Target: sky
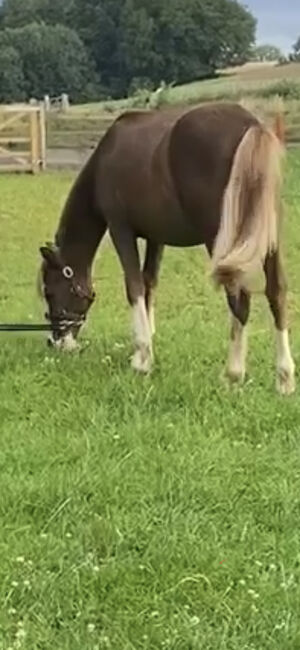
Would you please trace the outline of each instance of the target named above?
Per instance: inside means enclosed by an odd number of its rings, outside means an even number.
[[[258,20],[257,33],[257,39],[258,43],[268,43],[276,45],[286,54],[292,50],[292,46],[300,35],[300,0],[242,0],[242,3],[248,7]]]

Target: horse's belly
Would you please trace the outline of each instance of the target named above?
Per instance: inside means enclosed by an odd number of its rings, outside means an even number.
[[[169,227],[170,224],[152,224],[152,228],[147,228],[143,227],[137,230],[138,236],[144,239],[170,246],[179,247],[190,247],[200,245],[204,243],[200,233],[192,229],[180,227],[182,226],[174,223],[172,227]]]
[[[146,191],[143,200],[139,202],[139,209],[133,206],[129,212],[131,224],[136,233],[141,237],[161,244],[179,247],[184,247],[200,245],[204,242],[201,224],[201,214],[197,220],[192,219],[182,210],[180,205],[174,196],[156,196],[156,200]]]

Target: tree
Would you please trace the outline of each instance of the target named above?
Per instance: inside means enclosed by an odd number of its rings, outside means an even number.
[[[4,0],[0,12],[3,28],[8,27],[12,28],[23,27],[34,22],[44,22],[48,24],[63,24],[68,26],[71,22],[75,11],[75,0],[63,0],[63,2],[56,0]]]
[[[96,69],[101,78],[101,82],[108,95],[121,95],[123,85],[120,76],[123,72],[122,63],[120,60],[120,44],[122,37],[120,26],[120,21],[124,0],[80,0],[75,0],[76,6],[76,10],[74,16],[74,24],[90,55],[95,63]]]
[[[23,62],[23,66],[26,94],[27,98],[34,97],[40,98],[45,94],[56,95],[65,92],[75,101],[86,97],[86,91],[88,84],[94,80],[94,71],[82,42],[76,32],[62,25],[50,26],[43,24],[32,23],[24,27],[13,29],[7,29],[2,32],[1,40],[8,47],[14,47]]]
[[[155,22],[143,6],[135,8],[134,4],[134,0],[125,0],[122,12],[120,18],[120,32],[121,36],[118,53],[120,85],[124,88],[123,93],[127,91],[129,86],[145,86],[153,84],[156,80],[155,75],[155,70],[159,69],[160,61],[160,56],[155,50],[154,44],[155,40]]]
[[[293,47],[293,54],[292,56],[293,60],[300,61],[300,35],[298,39],[296,42]]]
[[[254,43],[256,22],[251,13],[236,0],[63,0],[4,0],[2,11],[2,25],[7,29],[27,29],[29,23],[34,22],[48,27],[44,32],[45,44],[49,40],[47,29],[57,29],[59,25],[72,26],[80,40],[79,53],[84,45],[90,61],[94,63],[98,77],[107,94],[116,97],[124,95],[134,85],[157,85],[162,81],[180,83],[213,75],[217,68],[246,61]],[[25,77],[31,79],[37,73],[26,66]],[[63,46],[57,41],[58,51],[67,53],[67,43]],[[50,78],[57,77],[57,63],[54,64],[55,75],[49,68]],[[40,64],[34,58],[40,80]],[[56,59],[51,49],[51,60]],[[75,71],[71,65],[72,76]]]
[[[162,0],[161,4],[151,6],[157,27],[155,35],[154,48],[158,55],[158,64],[153,72],[156,83],[163,79],[168,82],[182,83],[210,75],[214,72],[214,67],[211,63],[211,44],[209,19],[204,4],[196,0],[191,0],[187,8],[185,0],[174,0],[170,3],[166,0]]]
[[[27,0],[26,4],[23,0],[4,0],[2,5],[0,9],[1,25],[4,29],[6,26],[11,27],[16,27],[23,26],[27,23],[34,21],[34,7],[33,9],[34,0]]]
[[[211,36],[211,42],[216,42],[217,50],[213,56],[214,66],[219,67],[224,67],[232,65],[239,65],[245,63],[248,59],[255,40],[256,28],[256,20],[248,9],[235,0],[217,0],[215,9],[216,17],[215,23],[212,27]],[[213,8],[208,0],[207,4]]]
[[[254,61],[267,62],[279,61],[283,58],[283,54],[280,49],[276,46],[268,44],[263,44],[253,48],[251,55],[251,59]]]
[[[255,37],[256,22],[251,13],[234,0],[189,0],[188,5],[186,0],[156,0],[150,4],[151,15],[155,17],[157,26],[155,42],[155,51],[161,54],[160,60],[162,68],[159,72],[159,76],[167,81],[174,81],[179,82],[188,81],[210,75],[218,68],[246,60],[250,49]]]
[[[22,62],[19,54],[15,48],[0,46],[0,102],[5,102],[22,101],[25,96],[25,81],[23,71]]]
[[[173,81],[178,83],[212,75],[218,67],[246,60],[254,41],[256,22],[251,13],[234,0],[150,0],[75,0],[76,8],[75,25],[95,62],[104,84],[113,95],[124,94],[130,85],[133,78],[139,78],[143,81],[149,80],[155,85],[163,79],[167,82]]]

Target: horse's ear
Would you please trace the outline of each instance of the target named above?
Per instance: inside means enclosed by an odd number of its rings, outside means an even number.
[[[47,242],[44,246],[40,247],[40,252],[44,260],[50,264],[53,267],[61,268],[62,264],[58,247],[55,244]]]

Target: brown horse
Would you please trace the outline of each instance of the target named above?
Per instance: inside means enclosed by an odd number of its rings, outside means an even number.
[[[213,104],[187,111],[135,112],[126,114],[117,119],[94,152],[74,184],[64,209],[54,244],[40,248],[43,257],[42,274],[43,290],[49,309],[48,317],[53,327],[52,344],[65,348],[73,348],[78,332],[95,297],[92,287],[91,268],[96,251],[105,233],[109,231],[124,271],[128,299],[132,308],[135,348],[132,365],[139,372],[149,372],[152,364],[152,337],[154,332],[153,291],[156,285],[164,245],[184,247],[204,244],[212,257],[213,275],[216,282],[224,286],[232,316],[232,325],[228,369],[228,376],[235,381],[244,379],[246,355],[246,326],[249,314],[250,298],[246,280],[248,274],[260,268],[264,269],[266,280],[266,294],[275,321],[277,340],[277,387],[282,394],[291,394],[295,389],[294,364],[290,353],[286,311],[286,288],[279,250],[279,218],[280,156],[283,148],[279,136],[258,121],[254,116],[239,105]],[[137,238],[143,238],[147,244],[144,264],[141,268],[137,244]]]

